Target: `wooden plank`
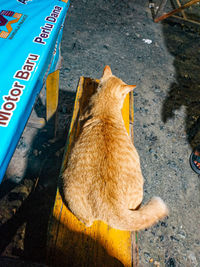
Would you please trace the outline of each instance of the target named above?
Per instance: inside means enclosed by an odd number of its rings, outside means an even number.
[[[136,256],[138,253],[136,238],[135,233],[113,229],[104,223],[99,221],[95,222],[91,227],[87,227],[76,218],[66,207],[63,203],[59,190],[58,189],[52,216],[50,220],[47,247],[47,264],[51,266],[97,266],[101,267],[106,266],[110,267],[115,266],[137,266],[138,260]],[[74,139],[78,133],[80,127],[78,119],[85,105],[87,105],[89,99],[96,90],[99,81],[88,78],[81,77],[78,85],[73,115],[64,156],[61,172],[64,170],[71,147]],[[129,124],[131,119],[133,123],[133,107],[132,105],[133,97],[132,93],[126,97],[122,111],[123,117],[127,131],[129,133]]]
[[[57,70],[52,73],[49,74],[46,81],[46,118],[47,122],[51,122],[53,124],[54,128],[54,136],[56,135],[57,125],[57,109],[58,105],[59,89],[59,70]]]
[[[162,0],[155,15],[154,20],[155,22],[155,18],[156,19],[162,15],[160,14],[162,14],[167,2],[167,0]]]
[[[156,15],[156,19],[155,17],[154,22],[158,22],[163,20],[175,14],[176,13],[180,12],[184,9],[193,5],[199,2],[200,2],[200,0],[192,0],[182,6],[178,8],[173,10],[170,12],[158,17]]]
[[[181,10],[181,13],[184,19],[187,19],[186,15],[184,11],[185,10]],[[182,6],[179,0],[176,0],[178,6],[181,7]]]

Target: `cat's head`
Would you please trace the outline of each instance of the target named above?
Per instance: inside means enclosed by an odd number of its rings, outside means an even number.
[[[103,75],[100,81],[100,86],[105,92],[106,96],[111,98],[117,102],[120,106],[121,109],[126,95],[136,87],[136,85],[128,85],[125,83],[120,79],[113,75],[110,67],[108,65],[104,67]]]

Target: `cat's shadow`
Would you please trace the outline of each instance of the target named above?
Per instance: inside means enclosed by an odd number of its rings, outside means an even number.
[[[175,116],[175,111],[180,109],[181,107],[185,107],[185,126],[186,137],[188,142],[192,148],[200,144],[200,110],[199,106],[200,100],[199,88],[200,80],[199,75],[200,69],[199,64],[200,56],[199,43],[194,29],[182,28],[181,24],[176,23],[169,21],[164,21],[162,24],[165,42],[167,48],[169,52],[174,58],[174,65],[176,73],[175,78],[176,79],[171,85],[166,98],[165,99],[162,106],[162,121],[165,123],[170,119]]]
[[[8,245],[19,228],[24,223],[26,223],[26,231],[24,243],[24,251],[23,255],[20,255],[22,259],[33,262],[48,263],[52,266],[66,267],[85,266],[99,266],[91,262],[94,257],[94,252],[92,248],[96,246],[96,241],[89,237],[85,238],[83,233],[79,233],[66,229],[67,233],[68,240],[64,240],[63,241],[68,243],[67,255],[62,252],[58,247],[54,247],[52,251],[48,254],[48,258],[46,259],[46,245],[47,239],[46,233],[48,225],[48,212],[46,211],[47,218],[44,218],[42,223],[38,226],[38,220],[34,220],[35,215],[42,220],[44,216],[44,211],[39,210],[32,210],[32,203],[35,202],[35,204],[40,205],[44,199],[45,194],[39,190],[37,190],[33,193],[27,198],[12,218],[5,223],[0,226],[0,234],[1,238],[0,247],[0,256]],[[121,262],[109,255],[103,247],[98,243],[98,255],[96,256],[102,257],[102,266],[113,266],[120,267],[124,265]],[[86,247],[82,240],[87,240],[88,244],[91,246]],[[73,240],[73,244],[71,241],[70,245],[68,241],[69,240]],[[48,262],[44,262],[45,258]]]
[[[65,235],[67,238],[67,240],[63,240],[66,244],[67,250],[65,247],[66,254],[61,250],[59,246],[53,247],[49,254],[50,256],[48,259],[47,264],[49,263],[50,266],[69,267],[77,267],[82,266],[95,267],[93,266],[100,267],[109,267],[113,266],[116,267],[120,267],[124,266],[119,260],[115,258],[108,254],[106,250],[101,244],[82,232],[77,232],[66,229],[65,225]],[[63,227],[61,224],[59,227]],[[84,242],[85,239],[88,242]]]

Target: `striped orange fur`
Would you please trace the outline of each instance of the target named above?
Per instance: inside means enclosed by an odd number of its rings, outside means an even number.
[[[135,88],[135,85],[127,85],[120,79],[113,75],[109,66],[106,66],[97,91],[92,97],[85,113],[79,136],[75,142],[71,152],[65,169],[63,173],[63,191],[66,204],[75,216],[87,226],[89,226],[96,220],[100,220],[105,222],[113,228],[130,231],[139,230],[149,227],[168,214],[168,209],[162,200],[158,197],[154,197],[144,206],[140,207],[143,197],[143,177],[141,172],[139,156],[124,125],[121,110],[126,94]]]

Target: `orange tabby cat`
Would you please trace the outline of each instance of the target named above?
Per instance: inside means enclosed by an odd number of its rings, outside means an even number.
[[[63,174],[63,182],[64,186],[63,190],[66,202],[73,214],[87,226],[89,226],[96,220],[100,220],[105,222],[113,228],[130,231],[143,229],[149,227],[168,214],[168,209],[162,200],[158,197],[152,198],[150,202],[142,207],[140,207],[143,197],[143,177],[141,171],[139,157],[137,152],[126,130],[123,120],[121,110],[126,94],[135,88],[135,85],[127,85],[121,80],[113,75],[109,66],[106,66],[96,94],[91,98],[90,107],[88,111],[88,117],[83,124],[81,132],[70,154],[66,169]]]

